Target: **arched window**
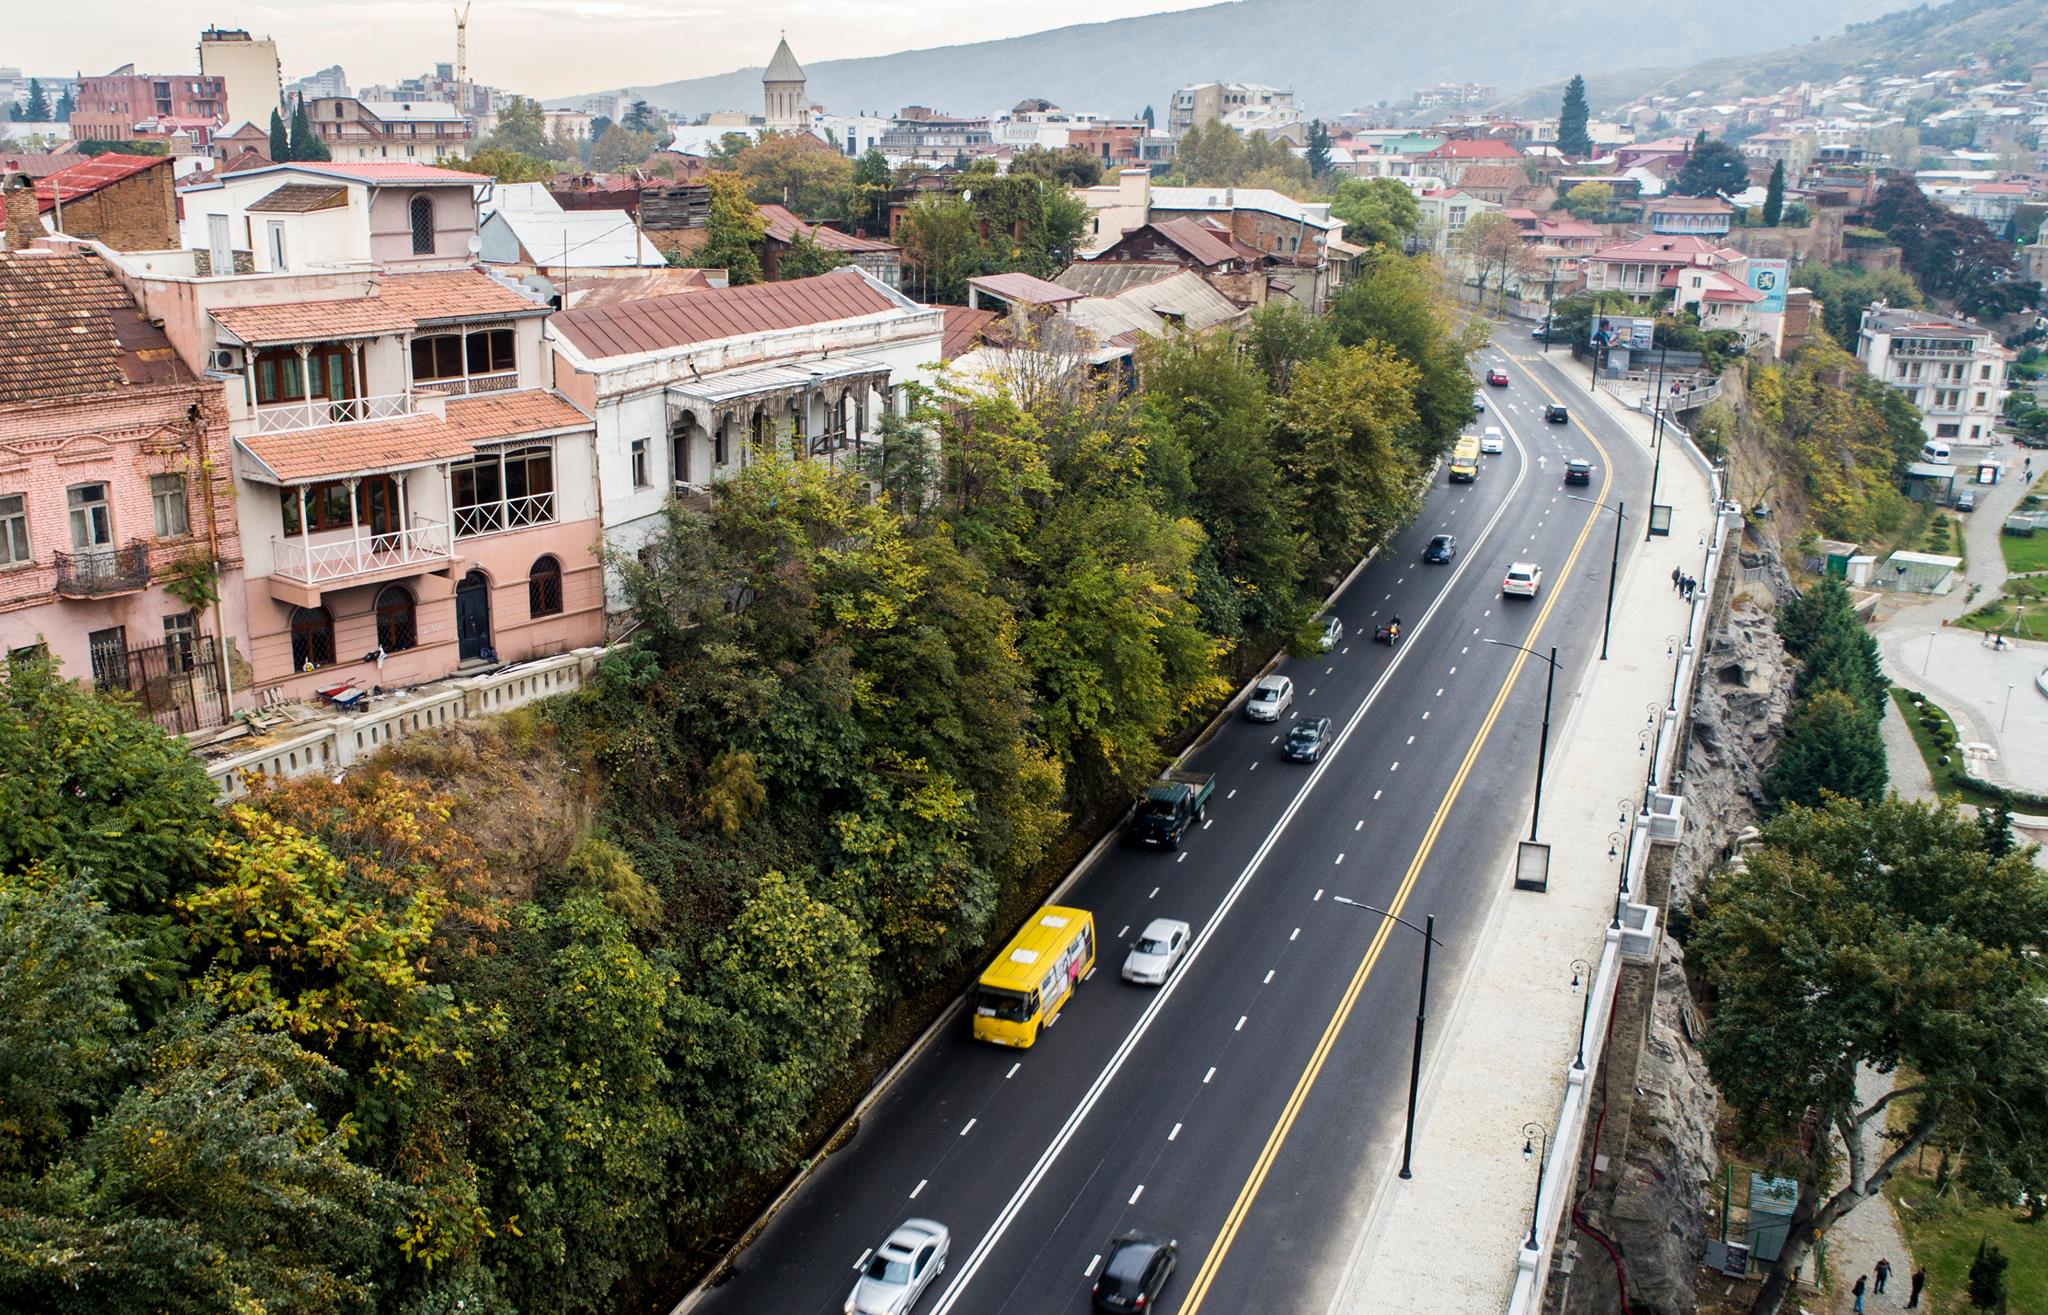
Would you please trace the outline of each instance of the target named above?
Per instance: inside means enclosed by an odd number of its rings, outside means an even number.
[[[378,644],[389,654],[414,648],[417,643],[417,628],[415,600],[411,592],[402,585],[389,585],[378,593],[375,603],[375,615]]]
[[[334,664],[334,633],[332,616],[324,606],[310,608],[300,607],[293,609],[290,620],[293,670],[305,671]]]
[[[549,555],[540,558],[533,563],[529,573],[529,614],[535,618],[560,614],[564,609],[561,565],[556,557]]]
[[[435,228],[433,204],[429,197],[423,194],[414,196],[409,203],[409,216],[413,255],[432,255],[435,251]]]

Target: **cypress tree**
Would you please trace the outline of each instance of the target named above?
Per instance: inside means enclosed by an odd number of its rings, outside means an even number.
[[[1567,86],[1562,103],[1557,138],[1558,149],[1566,156],[1584,157],[1592,154],[1592,144],[1588,128],[1589,116],[1584,80],[1581,75],[1574,75]]]
[[[36,122],[48,122],[51,116],[50,102],[39,79],[30,79],[27,101],[22,117],[23,121]]]
[[[1818,806],[1824,790],[1869,804],[1882,800],[1888,780],[1884,743],[1876,720],[1864,712],[1850,695],[1834,689],[1822,689],[1806,700],[1788,723],[1775,760],[1762,785],[1774,805]]]
[[[269,125],[269,149],[271,158],[274,163],[288,162],[293,158],[287,129],[279,109],[273,108]]]
[[[331,159],[331,152],[313,131],[304,105],[302,102],[294,111],[290,128],[289,158],[298,161],[323,161]]]
[[[1776,227],[1781,220],[1784,206],[1785,172],[1784,162],[1780,159],[1774,165],[1768,181],[1766,195],[1762,210],[1762,215],[1765,226]]]

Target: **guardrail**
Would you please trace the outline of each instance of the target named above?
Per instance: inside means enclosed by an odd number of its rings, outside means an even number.
[[[227,800],[245,795],[250,776],[288,777],[315,772],[338,773],[394,742],[466,719],[508,712],[539,700],[582,688],[606,650],[595,646],[516,665],[481,676],[454,681],[410,694],[391,695],[386,703],[355,714],[338,713],[300,734],[207,764],[207,771]]]

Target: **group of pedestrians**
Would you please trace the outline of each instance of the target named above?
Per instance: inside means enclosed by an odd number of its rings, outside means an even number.
[[[1672,581],[1674,588],[1681,596],[1683,600],[1689,603],[1693,601],[1698,585],[1697,580],[1683,572],[1678,568],[1674,568],[1671,574]]]
[[[1851,1290],[1854,1300],[1854,1311],[1859,1315],[1864,1312],[1866,1291],[1878,1294],[1885,1294],[1892,1267],[1887,1257],[1881,1257],[1874,1267],[1872,1276],[1859,1275]],[[1910,1293],[1905,1309],[1915,1309],[1919,1307],[1926,1280],[1926,1271],[1924,1266],[1915,1268],[1910,1277]]]

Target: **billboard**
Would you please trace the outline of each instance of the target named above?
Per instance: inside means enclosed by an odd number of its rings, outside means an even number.
[[[1591,340],[1595,346],[1605,345],[1611,348],[1624,348],[1637,351],[1645,351],[1651,349],[1655,323],[1654,318],[1611,315],[1600,315],[1593,319]]]
[[[1786,294],[1789,281],[1789,261],[1781,259],[1750,259],[1747,269],[1748,287],[1764,294],[1764,299],[1756,308],[1765,313],[1782,314],[1786,308]]]

